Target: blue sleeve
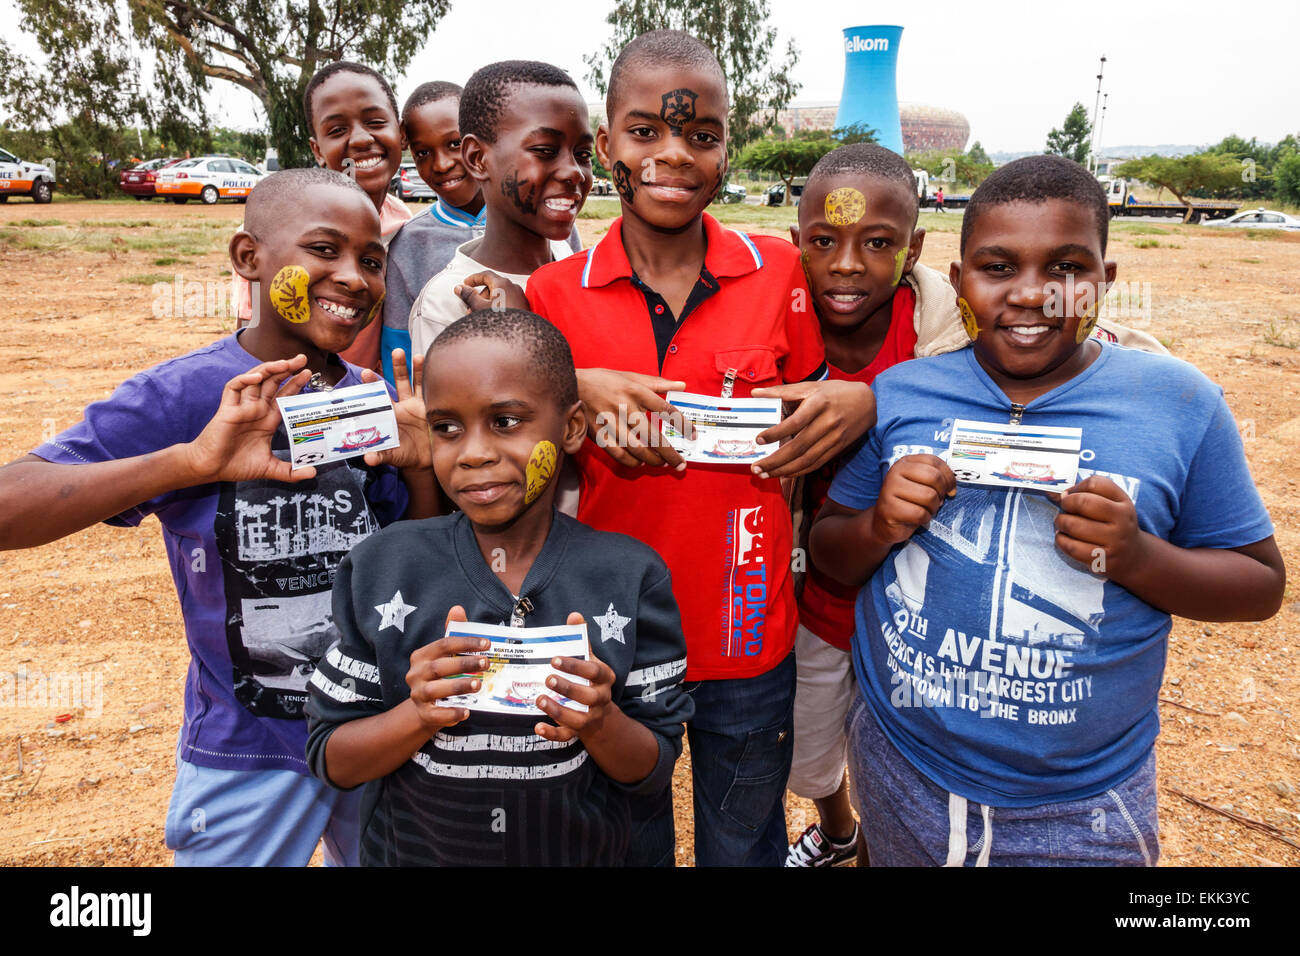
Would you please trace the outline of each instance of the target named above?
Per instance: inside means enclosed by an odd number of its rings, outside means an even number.
[[[1217,404],[1188,469],[1177,518],[1169,538],[1171,543],[1184,548],[1235,548],[1261,541],[1273,535],[1273,525],[1250,474],[1238,428],[1220,388],[1217,390]]]
[[[407,357],[408,378],[412,373],[411,338],[408,327],[398,329],[385,324],[381,330],[380,349],[383,376],[390,385],[395,385],[395,380],[392,359],[392,350],[400,348]]]
[[[882,460],[882,444],[878,428],[873,428],[868,434],[858,451],[837,473],[828,492],[829,497],[842,506],[860,511],[875,505],[882,482],[881,468]]]

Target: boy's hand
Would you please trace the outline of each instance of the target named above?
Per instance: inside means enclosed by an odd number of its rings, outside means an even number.
[[[956,478],[950,467],[935,455],[910,455],[899,459],[887,472],[877,501],[872,510],[872,538],[883,544],[894,545],[908,540],[917,529],[926,527],[946,499],[956,494]]]
[[[643,374],[596,368],[578,370],[579,393],[586,407],[589,437],[618,463],[631,467],[643,464],[684,469],[686,463],[662,434],[659,420],[668,419],[688,436],[693,436],[693,429],[678,410],[657,393],[685,389],[686,383]]]
[[[462,675],[468,670],[482,672],[488,665],[487,659],[460,656],[484,651],[491,645],[486,638],[462,636],[443,638],[414,651],[410,658],[411,665],[406,678],[410,691],[410,697],[422,724],[432,735],[443,728],[457,724],[469,717],[470,712],[467,708],[442,706],[438,702],[452,696],[476,692],[481,687],[481,679]],[[453,622],[467,620],[464,608],[458,605],[450,609],[446,619],[446,628]]]
[[[757,438],[758,444],[768,444],[791,438],[771,455],[751,465],[751,471],[763,477],[791,477],[812,471],[835,458],[876,423],[875,397],[866,383],[837,380],[824,380],[753,389],[750,396],[757,398],[777,398],[798,404],[798,408],[777,425],[762,432]]]
[[[468,276],[453,290],[471,311],[486,309],[495,309],[499,311],[509,308],[528,310],[530,306],[523,288],[512,281],[493,272],[485,270]]]
[[[432,469],[432,454],[423,398],[423,356],[414,356],[412,375],[408,377],[405,353],[400,349],[393,349],[392,360],[397,398],[394,408],[398,430],[399,447],[365,454],[364,459],[368,467],[389,464],[401,469],[428,470]],[[370,369],[364,369],[361,375],[362,381],[368,383],[382,380],[380,376]]]
[[[271,451],[271,440],[282,419],[275,399],[277,395],[289,396],[299,393],[311,377],[304,354],[293,358],[264,363],[232,379],[225,386],[217,412],[197,437],[185,446],[188,465],[200,482],[268,480],[291,483],[315,477],[315,467],[293,470],[289,461],[277,458]]]
[[[568,708],[550,695],[538,695],[536,705],[559,724],[559,727],[540,722],[535,725],[535,733],[548,740],[564,742],[598,733],[602,727],[609,709],[614,706],[611,702],[615,674],[609,666],[598,659],[582,660],[567,657],[554,659],[552,663],[556,669],[591,681],[588,685],[554,676],[548,678],[547,685],[549,689],[570,699],[587,705],[588,709],[585,713]],[[569,613],[566,623],[571,626],[584,623],[584,618],[579,612]]]
[[[1134,503],[1122,489],[1110,479],[1092,475],[1061,493],[1058,500],[1062,512],[1055,518],[1055,544],[1060,551],[1094,571],[1114,580],[1143,563],[1143,535],[1139,526]]]

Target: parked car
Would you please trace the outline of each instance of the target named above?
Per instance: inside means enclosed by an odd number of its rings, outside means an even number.
[[[721,204],[732,204],[743,203],[747,194],[745,187],[735,184],[726,184],[720,191],[714,201]]]
[[[119,186],[123,191],[139,200],[148,200],[155,196],[156,175],[159,170],[183,161],[177,158],[170,157],[148,160],[121,172],[119,179]]]
[[[0,202],[7,202],[11,196],[30,196],[36,204],[50,203],[56,184],[53,171],[43,164],[26,162],[4,149],[0,149]]]
[[[155,175],[155,193],[181,205],[197,197],[205,204],[215,204],[224,198],[241,202],[246,201],[248,195],[264,175],[254,166],[241,160],[229,157],[198,157],[184,160],[159,170]]]
[[[1208,221],[1202,224],[1212,227],[1229,227],[1273,229],[1300,230],[1300,219],[1277,211],[1266,210],[1261,207],[1254,210],[1244,211],[1224,219]]]
[[[436,194],[430,186],[421,178],[414,163],[402,163],[397,174],[390,183],[389,191],[403,201],[422,201],[431,202],[436,198]]]
[[[595,177],[589,195],[594,196],[610,196],[614,194],[612,182],[608,178],[600,177]]]
[[[771,206],[779,206],[784,204],[786,188],[784,182],[779,182],[769,187],[766,193],[766,205]],[[807,177],[795,178],[792,184],[792,194],[796,207],[807,181]]]

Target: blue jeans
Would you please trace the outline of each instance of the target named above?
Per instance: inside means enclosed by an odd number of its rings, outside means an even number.
[[[792,654],[770,671],[751,678],[703,681],[682,685],[695,701],[695,716],[687,726],[691,757],[694,806],[695,860],[696,866],[781,866],[788,851],[784,798],[794,750],[793,705],[797,674]],[[671,788],[661,794],[632,800],[633,831],[627,864],[643,866],[674,865],[675,842]]]
[[[1101,794],[1079,800],[1016,808],[987,807],[949,793],[921,773],[888,741],[860,693],[856,693],[846,718],[852,798],[859,815],[872,866],[1155,866],[1159,855],[1154,748],[1134,774]]]

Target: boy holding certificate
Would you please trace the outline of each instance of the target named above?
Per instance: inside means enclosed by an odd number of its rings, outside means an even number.
[[[367,784],[362,811],[362,863],[374,865],[612,865],[624,861],[630,836],[629,801],[634,794],[656,794],[667,788],[693,702],[679,687],[686,666],[683,634],[667,568],[651,549],[625,536],[594,530],[554,510],[555,480],[565,456],[578,451],[587,429],[569,348],[558,330],[531,312],[480,310],[452,324],[435,341],[428,355],[425,396],[436,476],[459,513],[412,524],[406,534],[377,536],[373,546],[357,548],[341,565],[334,586],[334,623],[340,635],[313,680],[307,758],[316,776],[343,789]],[[527,649],[541,638],[568,637],[588,623],[590,654],[544,658],[533,679],[520,678],[482,707],[461,695],[484,696],[503,663],[524,669]],[[506,662],[479,628],[466,623],[517,627],[520,653]]]
[[[1069,160],[1040,155],[1001,166],[974,194],[963,220],[960,257],[949,274],[973,348],[903,363],[875,378],[880,421],[860,453],[837,475],[810,539],[814,563],[844,584],[860,585],[853,653],[859,691],[848,716],[851,786],[873,865],[1154,865],[1158,857],[1154,746],[1158,728],[1157,701],[1172,615],[1217,621],[1265,619],[1280,606],[1286,576],[1268,515],[1250,478],[1237,429],[1220,388],[1187,363],[1119,346],[1092,336],[1099,302],[1117,267],[1104,259],[1109,218],[1104,195],[1093,177]]]

